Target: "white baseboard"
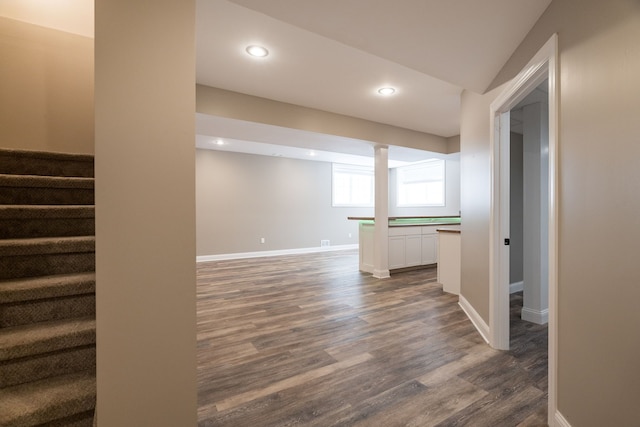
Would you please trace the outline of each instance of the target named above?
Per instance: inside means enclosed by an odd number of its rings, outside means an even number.
[[[467,316],[478,331],[487,344],[489,342],[489,327],[486,323],[469,302],[461,295],[459,295],[459,305],[466,314]]]
[[[198,263],[202,262],[226,260],[262,257],[288,255],[312,253],[354,249],[358,249],[359,245],[357,244],[350,244],[348,245],[342,245],[318,247],[277,250],[236,253],[212,255],[198,256],[197,255],[196,260]]]
[[[523,281],[518,281],[520,282],[515,282],[510,284],[509,286],[510,290],[510,294],[523,291]]]
[[[380,270],[374,269],[372,275],[374,278],[383,279],[390,278],[390,272],[387,268],[387,270]]]
[[[534,310],[526,307],[522,307],[521,316],[522,320],[523,320],[541,325],[548,324],[549,314],[549,309],[539,310]]]
[[[559,411],[556,411],[554,416],[555,426],[558,427],[571,427],[570,423],[569,423]]]

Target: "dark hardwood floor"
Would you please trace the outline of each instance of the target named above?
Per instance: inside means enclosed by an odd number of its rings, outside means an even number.
[[[357,251],[338,251],[324,253],[199,263],[198,268],[198,333],[199,427],[240,426],[256,427],[279,426],[546,426],[547,384],[546,328],[519,320],[517,304],[521,302],[521,294],[512,295],[512,351],[506,352],[492,350],[482,339],[457,304],[457,296],[444,293],[436,281],[436,268],[397,273],[387,280],[378,280],[358,271]]]

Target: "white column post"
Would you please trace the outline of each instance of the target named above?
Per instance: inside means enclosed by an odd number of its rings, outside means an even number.
[[[388,192],[388,182],[389,178],[388,167],[388,146],[382,145],[375,145],[375,215],[374,238],[374,265],[373,276],[377,278],[386,278],[390,277],[388,262]]]

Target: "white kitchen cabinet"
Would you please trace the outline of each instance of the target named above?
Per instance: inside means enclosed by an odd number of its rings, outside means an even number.
[[[390,270],[426,265],[434,265],[438,263],[438,234],[437,229],[443,225],[411,225],[409,226],[391,226],[388,230],[388,266]],[[373,263],[374,231],[374,224],[369,222],[360,224],[359,229],[360,261],[359,266],[361,271],[372,273],[374,269]]]
[[[402,235],[397,236],[389,236],[389,245],[388,249],[389,259],[389,269],[393,269],[402,268],[406,266],[406,236]]]
[[[460,290],[461,267],[460,263],[461,257],[461,246],[460,244],[461,236],[459,228],[439,229],[439,255],[437,277],[438,282],[443,285],[443,291],[454,294],[459,294]]]
[[[405,267],[408,267],[421,265],[422,261],[422,235],[418,234],[413,235],[409,235],[405,236]]]
[[[427,235],[421,235],[421,264],[424,265],[434,264],[437,263],[437,234],[431,234]]]

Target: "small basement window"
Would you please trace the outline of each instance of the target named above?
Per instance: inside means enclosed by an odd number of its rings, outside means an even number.
[[[445,161],[441,159],[432,159],[430,160],[397,168],[397,207],[430,206],[445,206]]]
[[[352,207],[370,207],[374,206],[374,171],[372,167],[350,165],[338,164],[334,163],[332,166],[332,206],[337,207],[345,206]]]

